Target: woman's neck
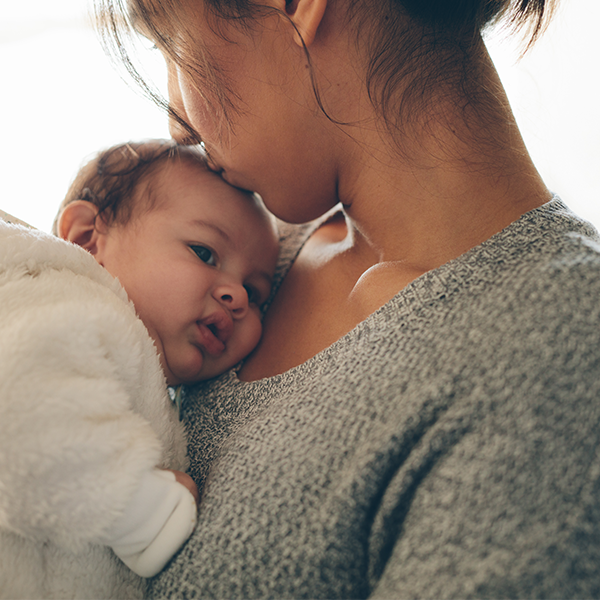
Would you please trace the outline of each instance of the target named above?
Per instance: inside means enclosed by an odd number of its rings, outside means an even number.
[[[447,262],[501,230],[526,212],[546,202],[550,195],[528,154],[494,66],[482,43],[476,58],[479,73],[476,99],[469,104],[462,98],[446,95],[433,102],[427,118],[415,119],[415,123],[401,140],[397,152],[388,152],[392,145],[387,132],[380,134],[373,128],[355,128],[350,137],[357,141],[346,162],[341,161],[338,188],[356,248],[373,253],[378,262],[401,261],[418,271],[424,272]],[[375,148],[385,149],[379,155]]]
[[[441,96],[409,131],[392,141],[366,98],[358,93],[361,87],[352,88],[353,68],[335,63],[335,75],[346,74],[345,88],[328,87],[327,101],[337,108],[336,118],[353,126],[328,124],[332,138],[328,149],[337,169],[337,194],[345,209],[345,219],[333,218],[320,227],[303,247],[265,316],[262,341],[240,370],[240,378],[250,380],[280,373],[300,364],[338,340],[422,274],[443,265],[502,230],[521,215],[549,200],[549,194],[528,155],[490,59],[482,52],[479,68],[481,88],[478,98],[485,111],[457,97]]]

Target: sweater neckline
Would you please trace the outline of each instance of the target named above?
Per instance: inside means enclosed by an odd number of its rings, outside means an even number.
[[[392,310],[399,319],[425,305],[432,304],[441,297],[451,294],[462,288],[481,266],[496,264],[506,247],[505,240],[510,239],[510,245],[514,247],[532,244],[546,238],[550,234],[559,234],[577,229],[590,236],[595,231],[590,224],[578,218],[562,201],[558,196],[554,195],[547,203],[524,214],[512,223],[480,244],[442,265],[423,274],[408,284],[386,303],[329,346],[304,362],[280,374],[248,382],[240,380],[237,374],[244,362],[241,362],[216,380],[239,389],[249,390],[263,386],[282,385],[310,371],[318,370],[318,365],[325,362],[350,340],[370,328],[376,327],[381,318]],[[282,267],[272,298],[310,236],[332,215],[328,214],[302,228],[299,242],[290,258]]]

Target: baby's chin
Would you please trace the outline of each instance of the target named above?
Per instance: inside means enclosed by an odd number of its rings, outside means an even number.
[[[197,355],[192,357],[186,361],[176,360],[168,361],[168,354],[165,361],[161,355],[161,362],[168,386],[176,386],[184,384],[194,384],[209,378],[204,373],[206,365],[203,357],[199,351]]]
[[[196,376],[181,383],[192,384],[215,378],[220,375],[228,371],[236,365],[239,361],[239,359],[234,361],[229,360],[225,361],[217,361],[215,362],[207,360],[202,369]]]
[[[209,358],[201,361],[201,364],[172,365],[171,369],[163,367],[166,377],[168,386],[187,385],[191,385],[214,378],[229,370],[239,363],[241,359],[232,359],[228,356],[228,360],[214,361]]]

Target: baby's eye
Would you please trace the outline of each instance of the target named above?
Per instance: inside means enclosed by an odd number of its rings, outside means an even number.
[[[214,252],[208,248],[203,246],[195,245],[191,245],[190,248],[198,257],[201,260],[205,263],[210,266],[216,266],[216,257]]]

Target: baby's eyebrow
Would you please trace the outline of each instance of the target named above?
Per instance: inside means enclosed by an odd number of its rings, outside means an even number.
[[[213,223],[200,219],[196,219],[192,221],[193,226],[194,225],[211,229],[224,239],[224,241],[233,246],[236,247],[235,243],[225,231],[217,225]]]

